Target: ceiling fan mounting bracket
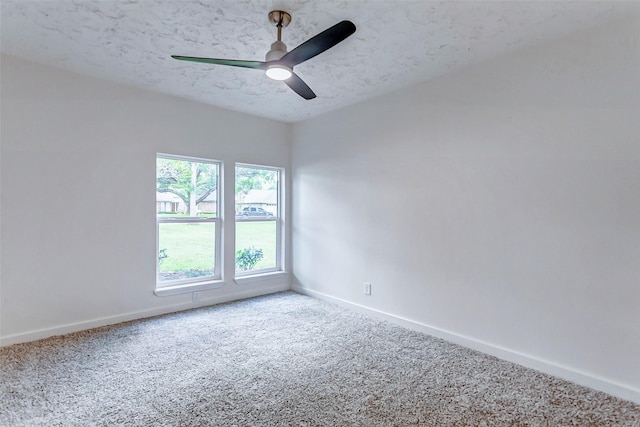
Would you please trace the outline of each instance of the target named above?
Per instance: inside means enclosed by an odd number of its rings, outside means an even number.
[[[276,10],[269,12],[268,16],[271,23],[277,27],[287,27],[291,21],[291,16],[288,12],[280,10]]]

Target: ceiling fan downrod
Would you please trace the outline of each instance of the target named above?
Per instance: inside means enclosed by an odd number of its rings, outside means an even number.
[[[269,19],[277,28],[277,41],[281,41],[281,32],[283,27],[287,27],[291,21],[291,16],[288,12],[280,10],[273,10],[268,15]]]

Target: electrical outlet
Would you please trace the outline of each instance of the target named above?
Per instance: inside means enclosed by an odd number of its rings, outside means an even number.
[[[193,292],[192,294],[192,298],[193,302],[198,302],[199,300],[199,292]]]
[[[371,283],[365,281],[363,291],[365,295],[371,295]]]

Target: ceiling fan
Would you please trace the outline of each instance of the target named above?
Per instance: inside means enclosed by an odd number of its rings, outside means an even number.
[[[277,28],[277,40],[271,45],[271,49],[267,53],[264,61],[254,61],[195,57],[171,55],[173,59],[188,61],[256,69],[265,71],[266,75],[272,79],[284,81],[292,90],[305,99],[309,100],[317,97],[311,89],[300,77],[293,72],[294,66],[314,57],[341,42],[355,32],[356,28],[352,22],[345,20],[327,29],[301,44],[288,53],[286,45],[281,41],[282,28],[287,27],[291,21],[291,15],[287,12],[275,9],[268,14],[269,19]]]

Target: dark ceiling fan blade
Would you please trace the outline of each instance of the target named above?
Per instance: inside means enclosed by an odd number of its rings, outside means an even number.
[[[356,31],[356,27],[352,22],[345,20],[323,31],[295,48],[280,58],[279,62],[291,67],[301,63],[325,51],[339,43],[348,37]]]
[[[292,72],[292,76],[288,79],[284,81],[292,90],[305,99],[308,100],[312,99],[316,97],[316,95],[311,89],[299,76]]]
[[[171,55],[171,57],[178,60],[196,62],[212,64],[223,65],[264,70],[266,69],[266,63],[261,61],[252,61],[238,60],[224,59],[206,58],[183,56],[175,55]]]

